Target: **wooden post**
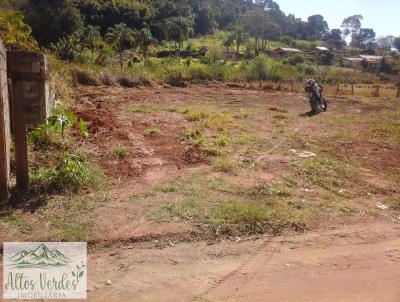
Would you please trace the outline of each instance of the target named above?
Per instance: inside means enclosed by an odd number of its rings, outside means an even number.
[[[351,82],[351,94],[354,95],[354,84],[355,83]]]
[[[340,85],[341,84],[337,83],[336,91],[338,95],[339,94],[340,86]]]
[[[379,97],[380,95],[380,87],[378,84],[376,87],[376,96]]]
[[[400,86],[398,86],[397,89],[397,93],[396,97],[399,98],[400,98]]]
[[[292,78],[291,83],[291,92],[294,92],[294,81]]]
[[[26,130],[25,110],[23,100],[23,83],[21,79],[15,78],[13,80],[12,100],[13,122],[14,148],[15,146],[16,177],[17,185],[18,190],[23,191],[27,189],[29,180],[28,153]]]
[[[10,128],[9,105],[8,91],[7,76],[7,68],[6,53],[5,49],[1,40],[0,41],[0,200],[7,198],[8,194],[9,184],[10,160]]]

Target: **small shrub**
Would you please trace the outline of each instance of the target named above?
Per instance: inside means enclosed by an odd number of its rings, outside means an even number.
[[[179,87],[186,87],[185,78],[182,71],[179,69],[174,69],[168,71],[166,79],[166,83],[172,86]]]
[[[102,72],[100,75],[100,81],[101,81],[103,85],[110,86],[116,86],[117,84],[117,82],[114,75],[112,73],[108,72]]]
[[[119,145],[116,147],[110,152],[111,156],[117,159],[121,159],[126,157],[129,153],[128,149],[124,146],[123,145]]]
[[[236,169],[237,165],[235,162],[230,159],[226,158],[219,158],[221,159],[216,159],[213,163],[213,168],[215,171],[229,173],[227,172],[231,172]]]
[[[59,192],[70,190],[77,190],[83,187],[94,183],[99,172],[88,162],[86,157],[82,154],[63,154],[58,157],[56,164],[46,167],[42,167],[33,173],[31,177],[33,188],[40,191]]]
[[[130,88],[132,88],[140,86],[140,82],[136,77],[135,79],[132,75],[126,74],[122,74],[124,75],[120,75],[117,79],[118,84],[123,87]]]
[[[146,134],[151,136],[155,135],[158,135],[162,133],[160,128],[156,127],[152,127],[154,128],[150,128],[145,131]]]
[[[290,56],[288,60],[288,63],[292,65],[296,65],[304,63],[304,59],[303,55],[297,54]]]
[[[70,72],[72,72],[73,81],[78,84],[86,86],[99,86],[101,83],[98,77],[95,75],[93,71],[89,70],[74,69]]]
[[[201,136],[200,131],[195,128],[185,128],[183,132],[183,137],[184,135],[185,139],[189,139],[189,140],[197,138]]]
[[[199,121],[205,119],[209,117],[209,113],[207,110],[195,109],[188,109],[183,112],[186,114],[188,121]]]

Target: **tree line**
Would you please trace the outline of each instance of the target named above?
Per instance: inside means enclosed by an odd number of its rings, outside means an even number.
[[[235,45],[238,53],[240,47],[248,37],[254,37],[256,52],[265,47],[265,41],[282,39],[290,43],[293,39],[312,40],[322,40],[333,48],[343,48],[346,44],[346,40],[351,39],[351,46],[364,49],[371,52],[379,45],[400,47],[400,38],[388,37],[376,40],[376,34],[372,28],[362,28],[362,15],[356,15],[345,18],[341,28],[330,29],[328,24],[322,15],[312,15],[305,21],[291,14],[286,15],[274,0],[151,0],[145,1],[135,0],[1,0],[0,29],[4,33],[12,22],[21,33],[18,42],[32,44],[28,38],[23,39],[23,33],[29,31],[28,36],[33,36],[40,46],[47,47],[70,48],[72,53],[73,48],[85,46],[91,49],[102,47],[102,39],[113,43],[122,57],[123,49],[136,44],[146,58],[150,45],[158,41],[173,41],[177,50],[181,48],[184,41],[190,37],[211,34],[216,28],[232,32],[223,43],[228,48]],[[71,54],[66,51],[63,55],[67,60]],[[30,28],[22,28],[25,22]]]

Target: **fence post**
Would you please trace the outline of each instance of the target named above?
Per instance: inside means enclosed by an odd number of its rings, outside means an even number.
[[[376,96],[379,97],[380,95],[380,87],[378,84],[376,87]]]
[[[397,87],[397,93],[396,97],[399,98],[400,98],[400,85],[398,86]]]
[[[355,83],[351,82],[351,94],[354,95],[354,84]]]
[[[16,176],[17,186],[19,190],[23,191],[27,189],[29,180],[28,159],[28,152],[26,130],[25,107],[24,109],[22,90],[23,92],[23,81],[14,77],[13,81],[12,98],[13,124],[13,131],[15,152],[16,170]]]
[[[0,200],[7,198],[8,194],[9,183],[10,163],[10,124],[9,101],[8,95],[7,72],[7,68],[6,53],[5,49],[1,40],[0,41]]]

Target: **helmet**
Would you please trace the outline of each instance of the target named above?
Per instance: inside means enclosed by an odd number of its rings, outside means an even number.
[[[312,79],[308,79],[310,80],[307,80],[306,84],[307,82],[307,85],[314,86],[316,82]]]

